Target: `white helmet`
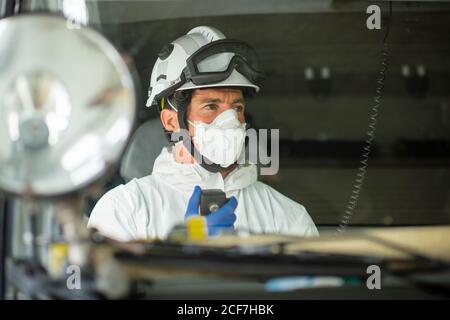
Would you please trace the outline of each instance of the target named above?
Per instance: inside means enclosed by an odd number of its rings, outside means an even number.
[[[259,92],[259,83],[263,76],[258,64],[256,53],[251,47],[242,41],[227,39],[222,32],[215,28],[206,26],[200,26],[191,30],[185,35],[163,47],[153,68],[151,76],[146,107],[158,104],[161,98],[170,96],[176,91],[209,87],[222,87],[226,86],[247,87]]]

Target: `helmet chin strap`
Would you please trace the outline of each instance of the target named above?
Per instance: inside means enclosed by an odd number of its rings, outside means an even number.
[[[209,171],[214,173],[221,172],[226,172],[236,167],[238,162],[236,162],[227,167],[223,167],[218,164],[214,163],[206,157],[201,154],[195,146],[191,138],[188,134],[188,138],[184,139],[183,137],[183,144],[195,160],[204,168]],[[166,99],[171,108],[175,110],[178,114],[178,122],[181,129],[188,131],[187,122],[187,105],[183,105],[178,108],[179,109],[175,108],[169,98]]]

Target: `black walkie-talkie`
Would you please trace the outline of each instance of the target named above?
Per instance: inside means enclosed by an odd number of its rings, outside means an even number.
[[[225,204],[228,200],[225,193],[219,189],[207,189],[202,191],[200,201],[200,215],[205,216],[217,210]]]

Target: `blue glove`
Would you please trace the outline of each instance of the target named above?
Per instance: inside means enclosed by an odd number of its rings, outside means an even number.
[[[234,212],[237,206],[237,200],[235,197],[231,197],[224,205],[217,210],[211,213],[205,217],[208,230],[208,235],[212,236],[218,234],[220,230],[233,228],[234,223],[236,220],[236,216]],[[185,215],[185,221],[192,216],[199,215],[199,207],[200,203],[201,189],[199,186],[195,186],[193,193],[190,198]]]

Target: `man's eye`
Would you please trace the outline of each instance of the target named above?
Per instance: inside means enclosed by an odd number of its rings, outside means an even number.
[[[208,104],[210,105],[205,105],[203,108],[203,109],[208,110],[217,110],[218,108],[218,106],[213,104]]]
[[[233,108],[238,112],[242,112],[244,110],[244,106],[240,105],[238,106],[234,106]]]

